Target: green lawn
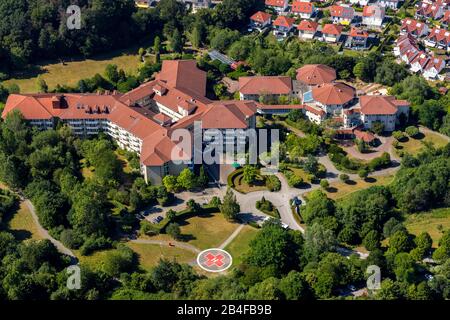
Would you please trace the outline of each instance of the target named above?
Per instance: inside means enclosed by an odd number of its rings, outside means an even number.
[[[415,235],[418,235],[422,232],[428,232],[433,240],[433,247],[437,247],[439,239],[441,238],[442,234],[439,230],[440,226],[442,226],[443,230],[450,230],[450,208],[442,208],[440,209],[436,209],[431,211],[407,215],[406,219],[404,223],[409,232]]]
[[[22,93],[34,93],[38,91],[37,82],[37,77],[40,75],[47,83],[51,91],[58,84],[62,85],[75,86],[81,78],[82,79],[93,77],[96,73],[103,74],[106,66],[109,64],[116,64],[119,69],[123,69],[126,73],[131,74],[136,73],[140,62],[137,54],[137,49],[135,48],[129,50],[115,51],[109,54],[104,54],[88,59],[74,59],[70,61],[65,61],[64,65],[58,61],[49,62],[45,64],[41,64],[29,69],[26,73],[20,74],[16,74],[13,78],[3,82],[7,86],[13,83],[19,85]]]
[[[131,242],[126,244],[138,255],[139,264],[142,268],[147,270],[156,265],[159,261],[161,259],[175,260],[180,263],[187,263],[196,259],[196,254],[190,251],[175,247],[160,246],[158,245],[133,243]]]
[[[239,225],[235,223],[228,222],[221,213],[216,213],[214,214],[210,214],[192,217],[183,221],[176,221],[179,223],[181,230],[181,234],[186,242],[202,250],[217,247],[229,237]]]
[[[418,138],[409,138],[404,142],[400,142],[397,152],[401,152],[408,153],[414,155],[419,153],[425,147],[424,143],[433,143],[434,147],[439,148],[444,146],[449,142],[438,134],[426,132],[425,134],[420,134]]]
[[[238,235],[225,249],[226,251],[230,253],[233,259],[233,265],[237,265],[241,263],[243,257],[249,248],[249,244],[255,237],[259,231],[259,230],[253,227],[247,225],[242,229]]]

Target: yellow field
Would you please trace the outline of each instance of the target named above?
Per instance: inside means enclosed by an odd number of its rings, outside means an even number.
[[[233,265],[235,266],[242,262],[242,258],[249,248],[249,244],[255,237],[259,231],[259,230],[253,227],[249,226],[245,226],[240,232],[237,237],[224,249],[230,253],[233,259]]]
[[[9,230],[15,235],[17,239],[22,240],[30,239],[37,240],[42,239],[38,231],[36,224],[31,215],[27,207],[22,203],[21,204],[19,210],[14,214],[12,218],[9,222]]]
[[[45,80],[50,90],[54,89],[57,84],[71,86],[75,86],[79,80],[92,77],[97,73],[104,75],[105,67],[109,64],[113,64],[117,65],[119,69],[123,69],[127,74],[135,74],[140,63],[138,55],[136,53],[138,49],[125,51],[119,51],[106,55],[100,55],[91,59],[84,59],[68,61],[64,63],[54,61],[48,64],[44,64],[36,66],[37,71],[28,72],[25,74],[17,75],[13,78],[2,83],[7,86],[14,83],[20,87],[22,93],[34,93],[38,91],[37,83],[37,79],[39,75]]]
[[[439,226],[442,226],[443,230],[450,230],[450,208],[443,208],[441,209],[436,209],[429,212],[426,212],[408,215],[404,223],[409,232],[415,235],[418,235],[422,232],[428,232],[433,240],[433,247],[437,247],[439,239],[441,238],[442,234],[439,230]]]

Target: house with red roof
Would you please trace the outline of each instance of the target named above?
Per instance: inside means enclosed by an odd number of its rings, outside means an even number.
[[[265,5],[268,7],[273,9],[279,13],[285,12],[287,10],[289,2],[289,0],[265,0]]]
[[[425,19],[423,20],[432,19],[437,20],[443,17],[445,7],[446,7],[445,3],[441,0],[437,0],[437,1],[431,3],[421,2],[419,5],[418,9],[416,10],[415,17],[417,19]]]
[[[407,33],[417,38],[425,35],[428,34],[429,29],[427,25],[423,22],[415,20],[410,18],[407,18],[402,20],[402,24],[400,28],[400,35],[405,34]]]
[[[291,8],[291,11],[294,15],[298,16],[303,19],[310,19],[316,14],[317,10],[312,2],[300,1],[293,1]]]
[[[448,28],[450,25],[450,10],[446,10],[444,13],[443,17],[440,21],[442,27],[444,28]]]
[[[367,5],[369,6],[364,6],[363,11],[362,20],[362,24],[367,26],[370,27],[381,27],[385,17],[385,8],[375,5]]]
[[[291,96],[293,92],[293,88],[292,79],[287,76],[256,76],[252,77],[239,77],[239,88],[240,100],[253,100],[258,101],[262,99],[273,101],[277,101],[280,96]]]
[[[344,26],[333,24],[325,24],[322,30],[322,36],[323,40],[327,42],[334,43],[339,42],[342,33],[343,27]]]
[[[430,57],[426,54],[427,53],[422,51],[417,55],[410,61],[410,68],[412,72],[422,72],[430,59]]]
[[[368,45],[369,33],[365,30],[360,29],[353,27],[352,27],[350,32],[349,35],[349,41],[345,44],[349,43],[350,48],[354,50],[362,50],[367,49]]]
[[[396,125],[399,121],[402,114],[407,120],[409,113],[410,105],[408,101],[404,100],[398,100],[391,96],[369,95],[359,97],[360,110],[361,114],[361,121],[365,129],[371,129],[375,122],[381,122],[384,126],[384,130],[390,132],[395,130]]]
[[[293,30],[294,26],[295,19],[289,17],[283,16],[278,16],[274,22],[273,23],[273,33],[275,36],[283,38],[288,36],[291,31]]]
[[[355,14],[355,10],[352,7],[340,5],[332,5],[330,9],[330,15],[334,23],[338,23],[348,25],[351,23],[354,18]]]
[[[297,29],[299,34],[299,38],[309,40],[314,39],[314,38],[317,34],[319,26],[317,22],[309,20],[303,20],[297,25]]]
[[[429,80],[434,80],[438,79],[438,76],[441,71],[445,68],[446,64],[444,60],[440,58],[436,57],[430,57],[430,58],[426,66],[424,67],[423,74],[424,77]]]
[[[447,50],[448,52],[450,49],[450,31],[446,29],[443,29],[434,27],[430,32],[426,39],[424,40],[424,44],[427,46],[432,47],[436,47]]]
[[[355,102],[356,94],[356,90],[352,87],[344,83],[338,82],[332,83],[326,83],[313,87],[311,91],[307,92],[303,95],[303,104],[314,106],[321,108],[326,114],[331,115],[341,115],[343,108],[349,107],[351,105]]]
[[[267,27],[271,25],[272,21],[272,18],[270,14],[262,11],[258,11],[250,17],[251,25],[250,27],[253,29],[257,29],[260,31]]]

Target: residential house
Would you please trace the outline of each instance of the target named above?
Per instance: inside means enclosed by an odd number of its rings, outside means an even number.
[[[448,28],[450,25],[450,10],[446,10],[448,11],[445,11],[443,17],[440,21],[442,27],[444,28]]]
[[[378,0],[378,5],[379,5],[385,8],[389,8],[395,10],[399,8],[402,1],[403,0]]]
[[[273,23],[273,34],[278,37],[282,37],[283,38],[289,36],[289,33],[293,30],[295,19],[284,16],[278,16],[274,22]]]
[[[337,5],[333,5],[330,9],[330,15],[334,23],[338,23],[348,25],[352,22],[353,18],[354,20],[355,13],[354,9],[352,7]]]
[[[292,81],[290,77],[286,76],[257,76],[253,77],[239,77],[239,88],[240,100],[253,100],[257,101],[262,100],[267,100],[271,102],[277,102],[280,96],[291,96],[293,91]]]
[[[336,82],[338,83],[326,83],[313,87],[311,91],[307,92],[303,96],[303,104],[307,104],[313,106],[319,107],[329,115],[340,115],[343,109],[348,107],[355,101],[356,93],[354,88],[344,83]]]
[[[317,22],[308,20],[303,20],[298,24],[297,29],[299,33],[299,37],[302,39],[308,39],[308,40],[312,39],[316,36],[318,29],[319,25]]]
[[[289,1],[290,0],[265,0],[265,5],[273,9],[279,13],[285,12],[288,7]]]
[[[343,27],[344,26],[333,24],[325,24],[322,30],[323,39],[324,41],[332,43],[339,42],[342,33]]]
[[[447,50],[448,52],[450,49],[450,32],[449,30],[437,28],[436,27],[432,29],[427,37],[424,42],[425,45],[431,47],[436,47]]]
[[[359,97],[361,117],[361,120],[365,129],[372,129],[373,124],[380,121],[384,126],[384,131],[394,131],[397,123],[398,123],[402,114],[407,118],[409,114],[410,105],[408,101],[404,100],[398,100],[391,96],[369,95]]]
[[[410,18],[407,18],[402,20],[402,24],[400,28],[400,35],[405,34],[407,33],[417,38],[424,36],[428,33],[429,29],[427,25],[427,24],[424,23]]]
[[[438,76],[440,72],[444,69],[446,65],[444,60],[440,58],[435,57],[431,57],[424,69],[423,74],[424,77],[429,80],[434,80],[438,79]]]
[[[212,2],[211,0],[190,0],[191,2],[192,11],[195,13],[196,12],[201,9],[205,9],[210,7]]]
[[[410,68],[412,72],[417,72],[421,73],[424,71],[425,67],[429,61],[431,59],[430,58],[426,53],[422,51],[422,52],[415,56],[415,58],[410,61]]]
[[[415,17],[417,19],[432,19],[437,20],[443,17],[444,11],[444,4],[442,0],[438,0],[432,3],[421,2],[419,5],[418,9],[416,10]]]
[[[381,27],[384,19],[385,17],[385,8],[375,5],[364,6],[363,11],[362,24],[367,26],[370,27]]]
[[[272,21],[271,15],[268,13],[262,11],[258,11],[250,17],[251,25],[251,27],[260,31],[265,28],[271,25]]]
[[[292,4],[291,8],[291,12],[295,15],[299,16],[300,18],[307,19],[311,19],[311,17],[315,15],[317,10],[312,2],[298,1],[294,1]]]
[[[369,35],[367,31],[352,27],[350,32],[349,35],[349,44],[351,49],[358,50],[362,50],[367,49],[368,45],[368,41]]]

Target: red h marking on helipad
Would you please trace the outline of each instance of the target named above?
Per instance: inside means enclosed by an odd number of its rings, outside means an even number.
[[[205,256],[207,259],[208,260],[204,263],[208,266],[216,265],[216,266],[220,267],[224,264],[222,260],[223,260],[224,256],[221,254],[214,255],[210,253],[209,253]]]

